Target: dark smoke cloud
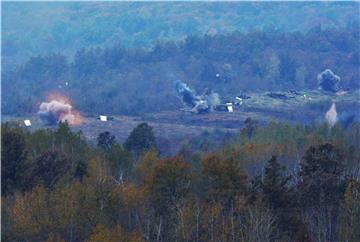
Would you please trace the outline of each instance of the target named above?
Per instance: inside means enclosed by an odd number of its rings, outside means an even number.
[[[175,85],[177,92],[178,95],[181,99],[184,104],[194,107],[198,101],[200,101],[198,97],[196,96],[195,91],[194,91],[187,86],[187,84],[179,80],[177,80],[176,82],[175,80]]]
[[[181,99],[183,103],[187,106],[191,108],[190,112],[199,113],[206,113],[212,111],[216,106],[220,104],[220,99],[218,94],[211,91],[211,90],[207,89],[205,90],[203,95],[197,95],[195,91],[190,88],[187,84],[179,80],[175,81],[175,87],[178,95]]]
[[[339,85],[340,80],[341,80],[339,76],[335,75],[330,69],[327,69],[325,70],[319,74],[318,75],[317,80],[318,78],[319,87],[324,90],[327,91],[336,92],[340,90]]]

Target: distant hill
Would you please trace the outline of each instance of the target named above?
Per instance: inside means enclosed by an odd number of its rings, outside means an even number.
[[[185,2],[168,3],[164,2],[151,3],[129,2],[56,2],[51,3],[41,2],[2,2],[2,48],[3,68],[13,68],[17,63],[22,63],[31,56],[53,52],[60,52],[70,57],[77,49],[98,46],[107,47],[119,44],[125,47],[138,47],[147,48],[159,41],[168,40],[180,40],[190,35],[221,34],[237,31],[244,32],[258,30],[278,30],[286,32],[300,31],[305,32],[314,27],[321,25],[323,29],[332,28],[341,28],[351,25],[359,25],[359,3],[351,3],[340,2],[336,3],[326,2],[308,3],[300,2],[282,3],[256,2],[252,3],[236,2],[225,3],[221,2]]]
[[[72,60],[61,54],[54,54],[41,57],[33,57],[13,71],[3,71],[2,76],[2,99],[2,112],[9,114],[35,113],[48,92],[59,92],[73,100],[76,107],[84,112],[95,113],[107,112],[113,114],[140,115],[149,112],[179,109],[182,105],[175,91],[174,81],[181,79],[200,94],[207,88],[219,93],[223,101],[228,96],[238,95],[245,92],[318,89],[317,74],[328,68],[341,77],[340,86],[346,90],[359,89],[359,32],[359,28],[323,30],[315,28],[306,33],[284,33],[276,31],[258,31],[244,34],[239,32],[230,34],[198,37],[194,36],[182,41],[171,41],[157,45],[150,50],[126,49],[119,47],[79,49]]]

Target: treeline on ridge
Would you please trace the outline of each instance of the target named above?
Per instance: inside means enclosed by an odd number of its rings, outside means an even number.
[[[38,2],[34,3],[18,2],[4,2],[2,18],[2,69],[11,68],[33,56],[60,51],[67,56],[73,55],[77,50],[83,47],[108,47],[119,42],[125,47],[151,47],[156,40],[181,40],[190,35],[202,35],[206,33],[228,33],[235,30],[242,32],[249,32],[257,30],[277,29],[286,32],[298,31],[303,32],[321,23],[323,28],[341,28],[352,25],[359,26],[358,11],[359,4],[355,2],[217,2],[177,2],[173,3],[153,2],[64,2],[58,3]]]
[[[37,111],[39,103],[44,100],[47,93],[57,91],[71,98],[74,102],[74,106],[84,112],[92,113],[106,110],[112,114],[138,115],[145,112],[154,112],[179,108],[181,104],[174,91],[173,81],[179,79],[183,80],[200,92],[206,87],[211,88],[223,96],[236,95],[243,91],[263,90],[317,89],[317,74],[328,67],[341,77],[341,86],[345,89],[359,89],[359,29],[355,27],[322,30],[320,26],[305,33],[296,32],[288,33],[274,31],[243,33],[236,32],[226,35],[209,35],[188,37],[184,41],[159,43],[150,50],[144,49],[126,49],[120,46],[109,48],[93,48],[79,50],[71,60],[59,53],[46,56],[32,57],[24,64],[12,71],[5,71],[2,75],[3,90],[12,90],[3,93],[2,111],[6,114],[16,114],[33,113]]]

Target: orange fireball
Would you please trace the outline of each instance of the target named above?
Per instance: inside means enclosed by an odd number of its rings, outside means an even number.
[[[65,96],[58,93],[51,93],[47,95],[47,102],[41,103],[38,114],[39,114],[41,119],[44,120],[47,124],[51,125],[55,124],[59,122],[67,122],[71,125],[79,125],[83,123],[85,118],[81,115],[79,111],[73,109],[73,107],[69,98]]]

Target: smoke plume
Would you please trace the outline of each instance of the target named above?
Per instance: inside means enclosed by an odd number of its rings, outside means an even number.
[[[330,108],[326,113],[325,116],[327,124],[328,122],[329,127],[333,127],[336,123],[338,121],[338,117],[336,109],[335,103],[332,103],[331,107]]]
[[[175,80],[175,85],[177,92],[178,95],[181,99],[184,104],[191,106],[195,106],[198,101],[199,101],[197,95],[196,97],[195,91],[191,90],[185,83],[179,80],[177,80],[176,82]]]
[[[340,78],[340,77],[334,74],[330,69],[327,69],[325,70],[319,74],[318,75],[317,80],[318,78],[319,86],[320,88],[326,91],[336,92],[340,90],[339,86]]]
[[[78,111],[74,110],[70,102],[67,98],[57,94],[51,94],[49,97],[49,102],[42,102],[39,108],[38,114],[42,121],[43,121],[48,125],[54,125],[58,123],[67,121],[71,125],[78,125],[83,122],[83,118]]]
[[[175,87],[178,95],[181,99],[183,103],[183,104],[191,108],[190,112],[199,113],[205,113],[213,111],[216,106],[220,104],[220,98],[218,94],[208,89],[205,90],[203,95],[197,95],[195,91],[190,88],[187,84],[179,80],[175,81]]]

